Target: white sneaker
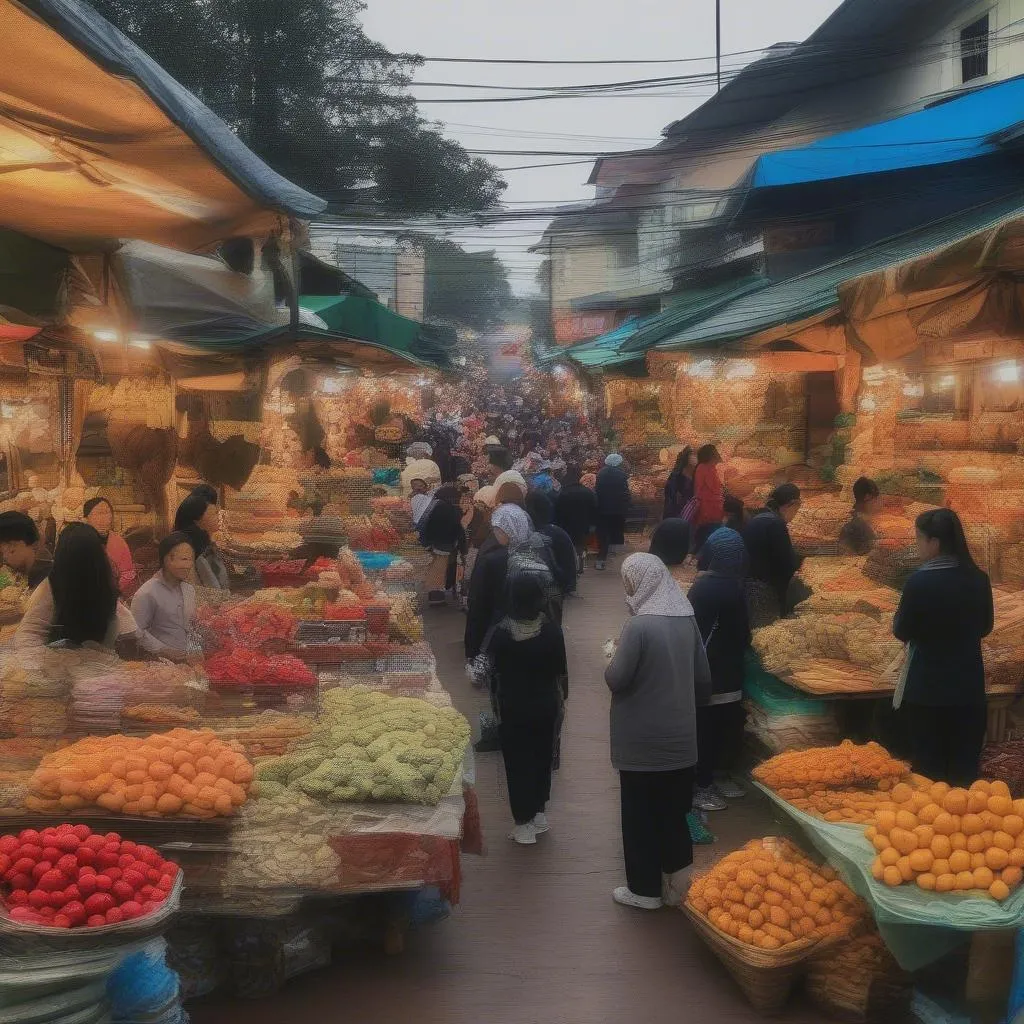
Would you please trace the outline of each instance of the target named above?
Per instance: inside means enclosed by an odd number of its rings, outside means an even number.
[[[671,875],[663,875],[662,888],[662,901],[665,906],[680,909],[687,896],[690,883],[690,876],[689,869],[683,869]]]
[[[616,903],[636,909],[648,911],[660,910],[664,905],[661,898],[637,896],[626,886],[616,887],[612,894],[613,899]]]
[[[701,811],[708,812],[719,811],[727,809],[728,805],[719,795],[713,787],[704,787],[694,789],[693,802],[693,807]]]
[[[545,812],[539,812],[534,818],[531,824],[532,824],[537,835],[540,835],[548,832],[550,828]]]
[[[740,799],[746,796],[746,790],[739,782],[728,776],[723,776],[716,779],[714,789],[726,800],[733,800]]]
[[[537,830],[533,823],[528,823],[523,825],[517,825],[509,834],[509,838],[518,845],[535,845],[537,842]]]

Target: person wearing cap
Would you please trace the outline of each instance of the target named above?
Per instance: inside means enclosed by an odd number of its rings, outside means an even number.
[[[623,545],[625,523],[632,501],[627,473],[624,467],[624,460],[621,454],[611,452],[604,461],[604,465],[597,475],[595,491],[598,506],[597,529],[599,548],[595,569],[604,570],[611,545]]]

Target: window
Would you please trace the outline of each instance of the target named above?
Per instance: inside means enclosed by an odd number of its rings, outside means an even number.
[[[989,72],[989,13],[985,14],[960,30],[960,57],[962,82],[964,83],[987,76]]]

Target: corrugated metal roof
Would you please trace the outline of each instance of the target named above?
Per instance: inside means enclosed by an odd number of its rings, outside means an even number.
[[[663,340],[655,348],[665,350],[728,343],[789,322],[796,322],[827,311],[838,304],[838,286],[864,275],[920,257],[1024,214],[1024,195],[1018,195],[964,211],[917,230],[883,241],[815,271],[743,295],[708,317]]]
[[[820,139],[806,146],[764,154],[757,160],[752,177],[752,189],[797,185],[853,176],[944,164],[996,153],[1000,147],[991,137],[1024,122],[1024,76],[960,95],[934,106],[899,117]]]

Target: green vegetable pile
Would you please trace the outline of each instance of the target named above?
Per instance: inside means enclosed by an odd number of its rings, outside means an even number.
[[[447,794],[460,768],[470,733],[468,721],[453,708],[441,708],[418,698],[394,697],[359,686],[329,691],[324,698],[324,716],[311,741],[295,752],[257,765],[260,794],[273,797],[288,787],[320,800],[348,802],[402,802],[435,805]]]

